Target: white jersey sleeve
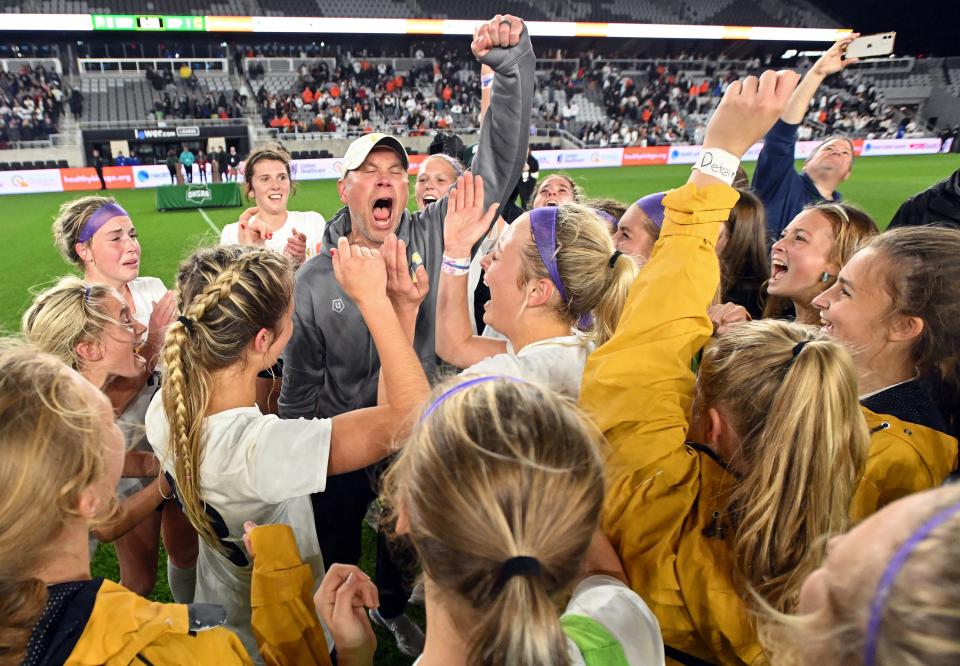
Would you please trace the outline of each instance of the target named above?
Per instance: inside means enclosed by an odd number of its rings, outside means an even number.
[[[165,296],[168,290],[160,279],[153,277],[139,277],[128,283],[135,309],[134,318],[141,324],[148,327],[153,308],[153,304]]]
[[[618,580],[608,576],[597,575],[587,577],[576,587],[563,615],[580,615],[589,617],[598,622],[617,639],[623,649],[628,662],[632,666],[662,666],[665,662],[662,636],[655,616],[639,595]]]
[[[233,245],[239,243],[239,222],[236,222],[225,225],[221,231],[220,244],[223,245]]]
[[[332,433],[332,421],[328,419],[298,419],[282,420],[275,416],[265,416],[262,428],[246,451],[251,488],[255,488],[262,501],[274,503],[301,496],[323,491],[326,484]]]

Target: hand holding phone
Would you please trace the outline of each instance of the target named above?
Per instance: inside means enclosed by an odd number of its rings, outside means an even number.
[[[844,54],[847,59],[858,59],[880,57],[892,54],[894,50],[896,32],[886,32],[858,37],[848,44]]]

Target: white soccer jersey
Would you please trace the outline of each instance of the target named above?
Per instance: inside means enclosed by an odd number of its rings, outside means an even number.
[[[560,394],[573,399],[578,399],[584,367],[588,356],[596,346],[581,334],[544,339],[527,345],[517,353],[513,352],[512,345],[507,340],[507,352],[484,359],[463,371],[462,375],[507,375],[538,383],[548,387]]]
[[[273,415],[263,415],[256,406],[225,410],[203,420],[203,451],[200,469],[200,491],[213,527],[226,553],[220,554],[201,539],[197,570],[196,602],[218,603],[228,610],[227,626],[241,638],[254,660],[260,659],[251,629],[250,591],[252,564],[242,542],[243,524],[248,520],[260,524],[282,523],[292,527],[302,559],[311,566],[317,588],[324,572],[309,494],[325,490],[331,440],[331,419],[282,420]],[[152,401],[146,416],[147,436],[165,471],[175,478],[174,465],[168,447],[169,427],[162,407],[162,387]]]
[[[168,290],[160,279],[153,277],[138,277],[127,284],[131,294],[135,310],[132,314],[135,320],[144,326],[148,327],[153,308],[153,304],[165,296]],[[146,339],[146,331],[143,338]]]
[[[274,232],[272,238],[265,241],[264,245],[269,249],[282,253],[294,229],[306,236],[306,259],[308,260],[320,252],[322,246],[323,234],[326,224],[324,217],[317,212],[309,211],[289,211],[285,223],[281,228]],[[238,244],[239,222],[227,224],[222,230],[220,243],[224,245]],[[255,215],[250,221],[256,220]]]

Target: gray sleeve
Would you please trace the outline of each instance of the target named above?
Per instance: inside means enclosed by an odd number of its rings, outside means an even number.
[[[524,26],[519,43],[511,48],[494,48],[480,61],[495,69],[496,75],[491,92],[491,101],[483,120],[477,152],[471,167],[471,172],[484,178],[484,208],[495,202],[501,202],[500,214],[519,178],[526,160],[535,80],[535,56],[526,26]],[[423,211],[424,227],[436,230],[442,244],[442,227],[446,214],[449,194],[436,201]],[[479,241],[473,249],[474,254],[480,246]]]
[[[527,28],[524,26],[519,43],[512,48],[493,48],[480,62],[491,67],[496,73],[491,91],[490,104],[483,118],[477,152],[472,165],[473,174],[483,176],[485,188],[485,207],[499,200],[502,209],[519,178],[526,160],[535,81],[535,57]]]
[[[301,270],[297,273],[295,287],[295,307],[293,317],[293,333],[283,353],[284,364],[281,390],[278,402],[279,415],[283,418],[316,418],[320,392],[325,379],[325,339],[317,324],[315,313],[315,299],[310,286],[311,279],[321,278],[313,271]]]

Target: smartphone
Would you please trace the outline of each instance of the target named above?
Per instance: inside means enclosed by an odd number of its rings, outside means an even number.
[[[872,58],[893,54],[896,32],[882,33],[864,36],[858,38],[852,41],[847,47],[845,54],[845,58]]]

